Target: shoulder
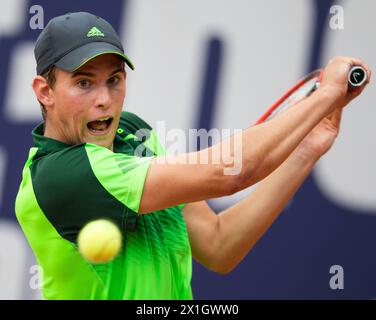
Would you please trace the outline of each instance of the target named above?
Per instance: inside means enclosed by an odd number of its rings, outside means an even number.
[[[94,172],[98,166],[102,169],[106,168],[105,162],[113,165],[118,164],[121,160],[125,162],[131,161],[134,158],[120,153],[115,153],[107,148],[95,144],[87,143],[83,143],[52,152],[46,155],[42,153],[36,152],[30,168],[32,174],[33,182],[40,182],[47,186],[52,185],[69,185],[71,190],[87,181],[92,184],[95,179]]]
[[[122,176],[122,170],[114,157],[126,156],[115,154],[106,148],[91,144],[80,144],[60,150],[38,158],[37,154],[30,167],[33,190],[39,206],[48,219],[63,237],[71,241],[75,241],[79,229],[90,220],[106,217],[114,221],[119,225],[124,224],[125,215],[129,215],[125,227],[130,230],[135,228],[136,214],[127,203],[123,190],[113,189],[122,187],[125,183],[117,183],[116,178]],[[97,176],[97,172],[101,172],[102,176]]]
[[[83,187],[92,187],[97,184],[95,180],[87,154],[85,144],[81,144],[62,149],[39,157],[37,152],[30,167],[31,176],[33,184],[33,187],[37,195],[45,197],[47,194],[52,198],[62,196],[69,198],[74,197],[77,192]]]
[[[127,164],[132,161],[126,155],[113,153],[110,149],[93,144],[84,143],[59,150],[46,155],[39,156],[37,151],[30,167],[31,176],[34,188],[39,195],[49,194],[49,197],[54,197],[71,198],[77,198],[77,196],[87,194],[82,190],[86,190],[89,195],[95,193],[93,189],[103,189],[101,182],[97,176],[97,172],[111,176],[115,169],[120,173],[119,163],[125,162]]]
[[[76,145],[55,151],[48,154],[44,154],[43,150],[38,150],[33,158],[31,169],[33,173],[37,173],[43,176],[48,176],[61,175],[63,171],[64,175],[70,175],[74,169],[80,169],[87,162],[83,161],[87,159],[85,147],[85,143]]]

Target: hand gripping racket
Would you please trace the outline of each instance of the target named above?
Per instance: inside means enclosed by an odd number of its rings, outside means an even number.
[[[313,93],[320,85],[323,75],[323,69],[319,69],[310,73],[298,82],[289,90],[282,96],[271,106],[267,110],[258,120],[255,124],[259,124],[265,122],[273,118],[279,114],[287,110],[294,105],[299,101],[307,97]],[[349,88],[354,88],[359,87],[363,85],[367,79],[367,73],[362,67],[358,66],[353,66],[349,72],[348,77]]]

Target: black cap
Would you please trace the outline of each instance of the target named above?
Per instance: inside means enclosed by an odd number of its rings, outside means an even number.
[[[34,52],[37,64],[37,74],[40,75],[46,72],[50,67],[54,65],[66,71],[71,72],[79,68],[87,62],[99,55],[110,53],[116,54],[123,58],[126,64],[134,71],[134,66],[130,59],[124,54],[124,50],[118,35],[110,24],[102,18],[86,12],[75,12],[56,17],[52,19],[38,37],[35,47]]]

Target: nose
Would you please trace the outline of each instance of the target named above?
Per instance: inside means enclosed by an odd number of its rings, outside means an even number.
[[[106,86],[101,86],[97,91],[96,102],[96,106],[101,108],[105,108],[107,109],[110,105],[111,98],[109,90],[110,89]]]

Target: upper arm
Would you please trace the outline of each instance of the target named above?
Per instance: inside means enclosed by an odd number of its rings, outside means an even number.
[[[213,270],[216,252],[215,252],[216,244],[219,238],[218,235],[218,227],[219,227],[217,214],[213,211],[205,201],[201,201],[199,202],[189,203],[182,210],[188,233],[193,257],[199,262],[208,268]]]

